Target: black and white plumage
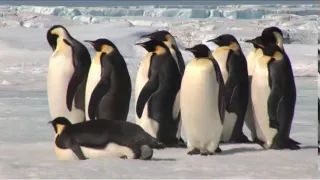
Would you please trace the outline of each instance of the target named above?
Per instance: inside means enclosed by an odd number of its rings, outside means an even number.
[[[59,117],[50,122],[53,126],[56,133],[54,141],[54,149],[59,160],[82,160],[96,158],[108,158],[106,157],[115,158],[138,159],[150,159],[153,154],[153,148],[162,149],[163,145],[137,125],[133,123],[122,121],[99,119],[92,121],[87,121],[75,124],[71,124],[70,121],[63,117]]]

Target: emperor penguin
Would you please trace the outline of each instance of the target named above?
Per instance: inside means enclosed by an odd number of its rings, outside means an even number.
[[[123,57],[117,47],[110,40],[104,39],[99,39],[92,41],[88,40],[84,41],[90,43],[94,47],[96,54],[92,60],[90,69],[87,81],[85,98],[86,110],[86,120],[102,119],[106,119],[126,121],[128,116],[131,94],[132,87],[131,86],[131,79],[127,67],[126,63]]]
[[[80,123],[74,124],[64,117],[58,117],[49,122],[53,127],[55,131],[54,146],[54,150],[58,159],[61,160],[80,160],[104,158],[142,159],[145,160],[153,158],[153,149],[163,149],[163,145],[137,125],[136,124],[124,121],[97,119],[93,121],[85,121]]]
[[[53,51],[53,53],[49,61],[47,80],[47,89],[48,101],[51,118],[63,116],[69,119],[71,123],[78,123],[85,120],[85,113],[84,115],[85,107],[85,89],[87,77],[91,62],[91,57],[86,47],[81,43],[72,37],[65,27],[58,25],[53,25],[47,32],[47,40]]]
[[[220,152],[222,151],[219,147],[220,138],[222,134],[226,102],[225,101],[225,88],[222,75],[218,63],[212,56],[210,49],[205,44],[198,44],[193,47],[184,49],[193,53],[195,57],[187,64],[181,84],[181,93],[180,97],[182,122],[187,138],[188,154],[191,155],[198,154],[205,155],[212,155],[216,152]]]
[[[289,59],[284,54],[280,47],[275,44],[269,43],[265,43],[257,51],[262,51],[263,56],[256,61],[255,71],[252,76],[252,80],[251,93],[254,116],[256,121],[257,137],[261,143],[262,147],[266,149],[288,149],[295,150],[300,149],[298,143],[290,138],[290,134],[291,126],[294,115],[296,99],[295,85],[293,79],[294,77],[292,72],[289,67],[290,66]]]
[[[236,38],[232,35],[228,34],[218,36],[217,38],[207,41],[209,42],[213,42],[220,47],[216,48],[212,54],[217,61],[219,65],[222,74],[226,89],[226,110],[222,136],[221,137],[221,141],[224,143],[250,143],[246,135],[244,135],[243,130],[244,120],[247,109],[248,102],[249,86],[247,64],[246,59]]]
[[[283,33],[281,29],[275,26],[271,26],[264,29],[261,34],[261,39],[263,43],[267,43],[276,44],[282,51],[282,53],[285,57],[285,59],[288,59],[288,65],[287,67],[290,74],[293,74],[293,72],[290,59],[286,52],[284,48],[284,42]],[[289,80],[293,81],[291,83],[295,85],[293,86],[292,87],[292,96],[295,97],[297,96],[296,93],[295,79],[293,78]],[[300,144],[299,142],[295,141],[292,139],[289,140],[293,142],[291,143]],[[293,100],[296,101],[296,99]]]
[[[142,60],[136,79],[136,114],[138,119],[137,122],[143,129],[168,147],[180,147],[185,148],[186,146],[183,140],[176,137],[179,126],[180,106],[177,109],[177,105],[179,102],[177,96],[180,89],[181,81],[182,77],[176,64],[174,59],[171,55],[168,47],[163,42],[152,39],[146,42],[136,44],[145,48],[148,52],[144,60]]]
[[[252,74],[254,71],[255,65],[257,60],[263,55],[262,51],[258,51],[259,47],[262,43],[261,36],[259,36],[255,38],[250,40],[246,40],[245,42],[250,43],[253,45],[253,49],[252,50],[248,55],[246,59],[247,59],[248,75],[249,85],[248,104],[246,113],[245,118],[245,123],[251,133],[251,137],[253,141],[254,142],[258,142],[257,139],[256,130],[254,122],[255,122],[253,114],[252,104],[251,97],[251,90]]]
[[[141,36],[141,38],[147,38],[156,40],[164,43],[168,48],[170,52],[176,63],[177,68],[178,68],[182,78],[185,68],[185,63],[182,55],[179,49],[176,41],[173,35],[167,31],[165,30],[159,30],[161,31],[156,31],[152,33],[145,35]],[[184,141],[181,137],[181,126],[182,128],[181,122],[182,124],[180,112],[179,113],[179,117],[178,119],[179,123],[177,135],[176,134],[177,138],[182,142],[180,143],[184,143]],[[174,111],[179,111],[180,109],[180,92],[178,92],[175,102],[174,107],[176,110]]]

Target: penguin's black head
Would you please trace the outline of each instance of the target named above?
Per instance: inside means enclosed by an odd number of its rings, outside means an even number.
[[[221,47],[222,46],[229,46],[233,43],[237,43],[238,45],[238,41],[237,40],[233,35],[229,34],[223,34],[225,35],[221,35],[217,37],[214,39],[209,40],[206,42],[213,42],[219,46]]]
[[[278,43],[278,41],[282,41],[283,39],[283,35],[282,31],[277,27],[274,26],[266,28],[263,30],[261,37],[262,36],[264,42],[273,43]]]
[[[210,57],[211,53],[210,49],[205,45],[203,44],[199,44],[197,45],[196,45],[190,48],[186,48],[185,50],[192,52],[196,58],[206,58]]]
[[[157,31],[146,35],[144,35],[139,38],[147,38],[154,39],[158,41],[164,42],[168,42],[167,41],[174,45],[176,45],[175,39],[174,38],[168,31],[164,30],[159,30],[161,31]]]
[[[250,43],[253,44],[254,48],[260,48],[264,46],[263,43],[262,38],[263,37],[259,36],[255,38],[250,40],[245,40],[244,42]]]
[[[55,51],[57,44],[57,39],[61,36],[69,36],[69,38],[72,38],[67,30],[64,26],[60,25],[55,25],[51,27],[47,32],[47,40],[53,51]]]
[[[279,46],[275,44],[268,43],[263,45],[265,46],[262,49],[264,55],[267,56],[273,57],[277,55],[274,54],[281,54],[282,57],[283,53],[283,52]]]
[[[61,133],[65,127],[72,125],[70,121],[64,117],[58,117],[53,120],[48,122],[48,124],[52,124],[52,127],[53,125],[55,131],[57,134],[61,134]]]
[[[156,39],[149,39],[151,40],[140,43],[136,43],[135,45],[139,45],[146,49],[149,52],[153,52],[157,51],[157,47],[163,48],[167,50],[167,48],[163,42],[155,40]]]
[[[85,40],[84,42],[88,42],[89,43],[94,47],[95,51],[100,52],[104,52],[108,53],[115,50],[115,51],[119,51],[118,50],[114,43],[107,39],[98,39],[93,41],[89,40]]]

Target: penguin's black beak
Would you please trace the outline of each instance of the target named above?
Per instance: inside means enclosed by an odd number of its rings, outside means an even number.
[[[147,35],[143,35],[140,37],[141,39],[144,38],[152,38],[152,35],[148,34]]]
[[[185,48],[186,51],[195,52],[195,49],[191,48]]]
[[[243,42],[249,43],[253,43],[251,44],[255,43],[255,40],[253,39],[249,39],[251,40],[246,40]]]
[[[88,42],[89,43],[93,46],[95,46],[95,42],[90,40],[84,40],[84,42]]]
[[[46,124],[52,124],[53,121],[50,121]]]
[[[143,42],[138,42],[140,43],[135,43],[135,45],[139,46],[146,47],[146,44]]]
[[[207,40],[207,42],[211,42],[218,43],[220,41],[216,38],[214,39]]]

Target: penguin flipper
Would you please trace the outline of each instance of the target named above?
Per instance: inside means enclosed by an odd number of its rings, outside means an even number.
[[[72,60],[74,68],[74,73],[70,80],[68,85],[66,102],[68,110],[71,111],[72,107],[72,103],[76,93],[82,81],[85,80],[84,84],[86,84],[86,78],[90,68],[91,62],[91,58],[89,52],[85,46],[79,42],[73,43],[65,39],[63,39],[64,42],[71,47],[72,51]],[[80,101],[80,109],[84,109],[84,103],[84,99],[83,100],[82,104]],[[79,103],[77,99],[75,99],[75,104]],[[82,94],[86,93],[83,90]]]
[[[88,113],[90,120],[94,120],[96,116],[98,104],[99,106],[100,102],[104,95],[106,95],[108,92],[110,87],[110,83],[108,81],[104,80],[105,81],[100,80],[100,81],[95,88],[92,93],[90,99],[88,109]]]
[[[278,118],[278,111],[280,110],[281,106],[281,102],[283,99],[283,94],[284,90],[282,86],[282,81],[283,75],[279,73],[283,72],[283,70],[281,70],[276,62],[272,62],[275,60],[271,60],[271,63],[268,64],[269,76],[269,84],[271,91],[268,98],[267,104],[268,108],[268,112],[270,124],[269,126],[271,127],[279,130],[280,126]]]
[[[79,144],[75,142],[73,142],[69,148],[70,148],[77,157],[79,160],[85,160],[87,159],[84,154]]]
[[[225,95],[226,90],[222,74],[219,66],[217,61],[216,60],[212,60],[215,70],[216,74],[216,78],[219,85],[219,95],[218,100],[219,108],[219,112],[222,124],[223,124],[225,115],[226,101],[226,93]]]
[[[279,109],[279,106],[282,100],[283,100],[283,96],[281,95],[280,91],[273,88],[271,91],[271,92],[268,99],[268,112],[270,124],[268,125],[273,128],[278,129],[280,128],[280,123],[279,125],[277,113]]]
[[[72,103],[79,86],[80,86],[82,79],[82,77],[77,75],[78,74],[74,73],[69,82],[67,91],[66,100],[67,107],[70,112],[72,109]]]
[[[136,112],[138,117],[141,118],[145,105],[146,104],[148,100],[154,92],[158,89],[159,83],[159,79],[158,75],[153,75],[145,85],[141,91],[138,98],[136,106]]]

